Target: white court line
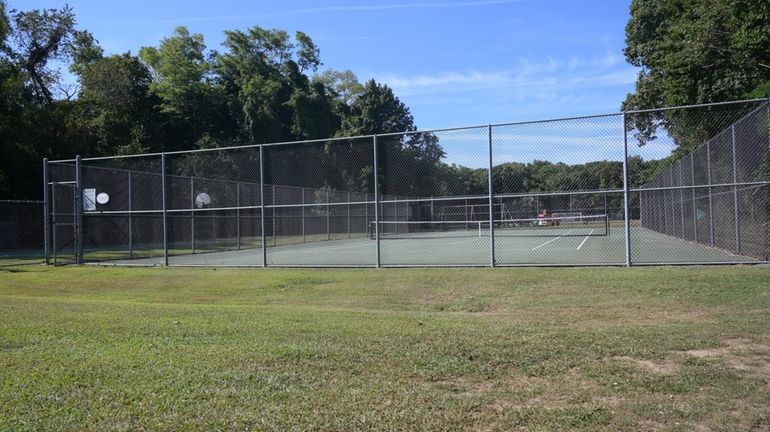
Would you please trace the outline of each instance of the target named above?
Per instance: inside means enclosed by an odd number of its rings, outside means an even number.
[[[577,250],[580,250],[581,248],[585,243],[593,232],[593,230],[592,229],[589,233],[577,248]]]
[[[570,234],[568,233],[572,230],[565,232],[564,234],[560,236],[547,241],[531,249],[533,251],[540,248],[541,247],[552,242],[561,238],[565,235]]]

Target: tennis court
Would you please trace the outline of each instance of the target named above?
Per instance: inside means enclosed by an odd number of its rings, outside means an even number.
[[[610,229],[607,235],[575,235],[568,230],[549,234],[536,229],[510,236],[495,234],[495,259],[498,266],[544,265],[549,266],[572,265],[625,265],[624,233],[621,225]],[[381,266],[490,266],[490,243],[488,233],[484,232],[480,236],[472,230],[444,234],[439,236],[424,233],[395,237],[383,236],[380,241]],[[375,267],[377,261],[376,240],[364,237],[266,247],[267,266],[366,266]],[[687,241],[639,227],[631,227],[634,246],[631,251],[634,264],[677,263],[694,263],[706,261],[717,263],[750,263],[756,261],[745,256]],[[201,253],[180,253],[169,257],[169,265],[184,266],[262,266],[262,247],[229,251]],[[164,265],[163,256],[128,260],[109,260],[100,263],[109,265]]]
[[[148,265],[359,267],[393,266],[526,266],[770,263],[770,145],[770,105],[764,100],[665,109],[658,114],[673,118],[708,118],[709,130],[702,131],[684,150],[665,124],[657,125],[654,138],[643,127],[650,112],[633,112],[491,125],[148,154],[52,161],[44,163],[46,254],[54,264],[85,263]]]

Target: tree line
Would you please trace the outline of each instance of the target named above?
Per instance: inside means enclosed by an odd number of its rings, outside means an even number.
[[[11,10],[0,0],[0,198],[40,198],[41,158],[70,158],[75,154],[93,156],[225,147],[236,145],[412,131],[418,129],[408,108],[388,86],[371,80],[361,83],[352,71],[321,70],[320,51],[308,34],[258,27],[226,31],[221,49],[210,49],[201,35],[180,26],[155,46],[141,47],[137,52],[107,55],[91,33],[78,28],[74,11],[70,8],[23,11]],[[763,1],[633,0],[626,32],[626,59],[641,68],[635,91],[622,103],[626,110],[734,99],[748,95],[767,96],[770,91],[770,11],[770,5]],[[386,174],[382,193],[405,195],[479,194],[487,189],[485,171],[444,163],[444,152],[436,135],[417,132],[401,138],[383,139],[379,147]],[[494,191],[509,192],[615,188],[622,187],[622,164],[606,160],[574,165],[537,160],[531,163],[506,163],[494,167]],[[371,164],[354,167],[344,161],[368,161],[370,147],[327,145],[315,168],[306,173],[273,159],[269,174],[291,176],[273,181],[309,183],[322,173],[330,188],[355,191],[372,191]],[[631,120],[642,145],[655,138],[656,127],[665,124],[685,152],[708,129],[714,127],[706,115],[696,118],[671,113],[636,116]],[[629,170],[637,183],[652,177],[664,163],[636,158],[629,160]],[[64,65],[75,78],[75,83],[63,77],[58,65]],[[190,175],[203,175],[189,166],[180,168]]]

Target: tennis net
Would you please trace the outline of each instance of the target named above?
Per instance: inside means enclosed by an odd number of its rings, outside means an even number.
[[[550,217],[519,219],[505,219],[493,221],[495,237],[517,237],[604,236],[609,235],[609,219],[607,215]],[[379,239],[408,239],[458,237],[484,237],[489,235],[489,221],[379,221]],[[371,238],[376,239],[376,222],[372,221],[369,228]]]

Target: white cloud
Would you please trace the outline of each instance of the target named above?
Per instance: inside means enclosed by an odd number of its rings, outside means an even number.
[[[549,56],[540,62],[534,62],[527,59],[517,59],[511,69],[486,71],[473,70],[469,71],[448,71],[432,75],[407,76],[398,74],[374,74],[375,80],[389,84],[399,96],[408,96],[479,91],[494,89],[499,92],[505,92],[513,97],[524,95],[529,99],[554,100],[558,98],[563,90],[579,88],[599,88],[632,84],[636,78],[636,70],[624,64],[621,58],[612,54],[608,54],[604,57],[582,58],[573,57],[568,60],[560,60]]]
[[[434,2],[419,2],[388,4],[339,5],[289,10],[278,12],[254,15],[216,16],[200,16],[181,18],[177,17],[143,21],[112,23],[104,23],[108,25],[140,25],[163,24],[184,22],[245,21],[261,20],[279,17],[340,12],[363,12],[414,9],[439,9],[476,7],[502,5],[521,2],[527,0],[482,0],[476,1]]]

